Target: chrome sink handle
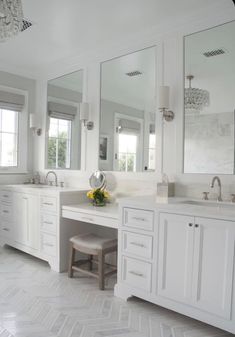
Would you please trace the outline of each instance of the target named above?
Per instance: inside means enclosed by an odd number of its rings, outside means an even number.
[[[208,196],[209,194],[209,192],[204,192],[202,193],[203,195],[202,200],[209,200]]]
[[[231,202],[234,203],[235,203],[235,194],[231,194]]]

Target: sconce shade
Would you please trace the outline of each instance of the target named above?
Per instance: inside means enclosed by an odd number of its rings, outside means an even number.
[[[85,121],[87,121],[89,118],[89,104],[84,102],[80,103],[80,120]]]
[[[169,108],[169,94],[170,90],[169,86],[160,86],[159,89],[159,109],[160,109],[167,108],[165,109]]]
[[[37,118],[36,114],[32,113],[30,113],[30,120],[29,125],[32,130],[32,128],[36,128],[38,127],[37,122]]]

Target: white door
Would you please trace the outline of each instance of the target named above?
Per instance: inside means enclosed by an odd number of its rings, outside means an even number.
[[[160,216],[159,241],[159,253],[158,276],[158,295],[177,301],[185,303],[189,302],[191,297],[192,270],[193,254],[194,228],[194,217],[173,214],[161,213]]]
[[[27,245],[32,248],[37,249],[39,248],[40,236],[40,224],[39,203],[39,197],[36,195],[32,195],[28,196],[28,217],[27,221],[28,231]]]
[[[234,258],[235,226],[234,222],[203,218],[195,218],[195,240],[194,261],[193,284],[193,305],[201,309],[222,317],[229,319],[231,314],[232,282],[233,278]]]
[[[14,193],[14,200],[13,204],[14,212],[14,223],[15,241],[22,244],[32,248],[37,249],[39,246],[39,207],[38,196],[24,193]]]
[[[15,241],[18,243],[26,245],[27,243],[27,225],[26,227],[27,221],[27,208],[28,210],[27,199],[23,193],[16,193],[18,192],[14,193],[13,203],[14,215],[14,227]]]

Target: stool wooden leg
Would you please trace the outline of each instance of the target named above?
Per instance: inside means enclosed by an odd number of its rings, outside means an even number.
[[[89,264],[89,268],[91,272],[92,270],[92,265],[93,255],[90,255]]]
[[[105,257],[102,251],[101,250],[98,254],[98,268],[99,282],[99,286],[100,290],[104,290],[104,267]]]
[[[75,251],[74,247],[73,249],[73,244],[71,241],[70,246],[69,260],[68,273],[68,277],[71,278],[73,277],[73,271],[72,267],[74,263]]]

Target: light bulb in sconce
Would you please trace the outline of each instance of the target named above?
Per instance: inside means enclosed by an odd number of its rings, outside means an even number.
[[[88,130],[92,130],[94,125],[95,124],[91,121],[89,121],[89,104],[85,102],[81,102],[83,103],[80,103],[80,119],[83,123],[83,124],[87,129]]]
[[[159,109],[162,113],[163,114],[163,118],[167,121],[172,121],[174,118],[174,112],[169,110],[168,111],[169,105],[169,98],[170,90],[169,86],[160,86],[159,89]]]
[[[30,117],[29,124],[31,130],[33,130],[33,132],[39,136],[41,136],[42,132],[42,130],[40,126],[39,125],[37,115],[34,113],[30,113]]]

